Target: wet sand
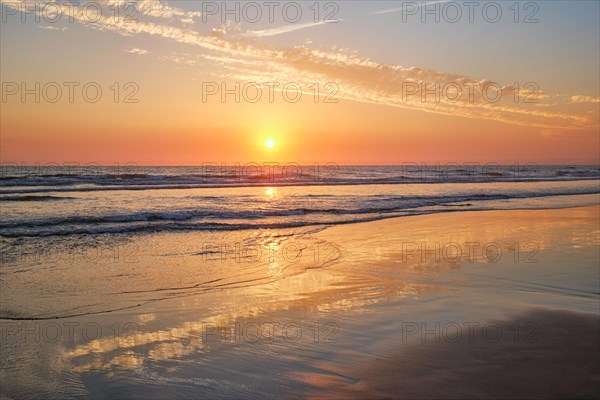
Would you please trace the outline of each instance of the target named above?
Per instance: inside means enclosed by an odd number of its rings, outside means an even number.
[[[56,319],[2,320],[2,394],[10,398],[32,397],[195,398],[272,398],[284,395],[296,398],[599,398],[600,374],[598,361],[600,206],[556,210],[465,212],[417,216],[346,225],[286,237],[286,232],[247,232],[268,248],[273,240],[301,245],[293,257],[268,256],[242,260],[213,253],[207,258],[193,233],[166,234],[137,238],[139,261],[132,265],[108,264],[81,272],[87,283],[85,295],[66,291],[46,299],[43,310],[34,298],[27,306],[37,312],[65,308],[83,300],[82,309],[111,305],[111,290],[118,303],[133,306],[120,311]],[[76,286],[76,275],[59,284]],[[220,238],[238,244],[244,237]],[[43,281],[51,294],[53,282]],[[33,283],[19,282],[24,290]],[[53,329],[62,333],[56,340]]]
[[[446,324],[448,329],[441,327],[437,339],[434,325],[427,328],[430,332],[424,334],[420,328],[405,341],[385,354],[349,371],[349,375],[360,377],[360,381],[350,385],[332,381],[327,384],[327,398],[357,398],[446,399],[480,398],[495,399],[564,399],[568,398],[591,399],[600,397],[600,376],[599,372],[600,348],[599,341],[600,333],[598,316],[564,311],[535,309],[502,321],[488,321],[484,325]]]

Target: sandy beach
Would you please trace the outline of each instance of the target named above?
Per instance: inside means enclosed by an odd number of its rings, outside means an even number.
[[[272,397],[284,391],[297,398],[565,398],[596,398],[600,396],[598,330],[599,206],[566,209],[463,212],[414,216],[310,230],[286,243],[285,232],[244,231],[241,237],[214,237],[200,245],[192,233],[166,233],[137,237],[126,245],[136,247],[135,262],[126,265],[104,258],[78,277],[64,267],[65,279],[46,282],[37,289],[55,293],[51,304],[28,294],[35,286],[25,271],[20,278],[2,274],[3,307],[19,302],[41,317],[2,319],[2,393],[9,398],[83,395],[93,398],[122,395],[129,398],[163,398],[174,392],[179,397]],[[258,236],[263,248],[234,249],[250,235]],[[81,316],[61,316],[66,305],[83,311]],[[44,318],[44,311],[52,309],[58,318]],[[100,312],[109,305],[117,310]],[[28,384],[34,377],[40,384]],[[83,298],[87,303],[74,307]]]

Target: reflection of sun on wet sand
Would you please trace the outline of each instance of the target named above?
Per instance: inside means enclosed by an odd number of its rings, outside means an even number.
[[[283,386],[292,397],[486,398],[493,397],[598,397],[598,283],[599,206],[560,210],[469,212],[426,215],[339,226],[320,231],[310,230],[298,241],[310,255],[295,262],[263,259],[248,263],[211,253],[206,259],[193,233],[164,234],[136,240],[140,248],[156,251],[153,257],[142,255],[132,269],[146,273],[114,288],[124,300],[157,299],[126,311],[66,319],[82,326],[91,321],[109,330],[118,321],[121,328],[133,320],[137,327],[135,334],[114,338],[112,334],[86,340],[77,335],[75,343],[20,342],[12,336],[3,345],[5,363],[22,353],[9,342],[47,356],[56,370],[85,375],[87,388],[105,387],[107,373],[117,382],[129,379],[146,387],[151,398],[153,377],[171,374],[167,385],[218,385],[213,394],[263,395]],[[237,327],[273,324],[281,324],[275,340],[231,336]],[[268,246],[274,239],[283,243],[291,237],[282,232],[256,233],[251,242]],[[298,340],[282,340],[281,328],[295,323],[303,331]],[[311,250],[315,243],[335,245],[335,257],[326,249],[324,262]],[[314,332],[315,323],[336,327],[335,335],[323,331],[318,339]],[[495,342],[490,340],[490,323],[501,327],[503,333]],[[462,326],[462,336],[454,341],[450,327]],[[28,387],[28,382],[16,375],[10,385]],[[97,272],[110,279],[115,266]],[[515,326],[521,329],[515,341]],[[229,335],[222,339],[221,327]],[[465,330],[473,322],[473,332]],[[480,340],[470,341],[470,333]]]

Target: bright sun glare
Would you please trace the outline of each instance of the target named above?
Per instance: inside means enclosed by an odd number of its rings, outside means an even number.
[[[274,148],[275,146],[275,141],[271,139],[270,139],[265,142],[265,146],[268,148]]]

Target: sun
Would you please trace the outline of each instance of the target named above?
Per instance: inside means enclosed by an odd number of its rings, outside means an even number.
[[[270,149],[274,148],[276,143],[275,142],[273,139],[268,139],[267,141],[266,139],[265,146]]]

